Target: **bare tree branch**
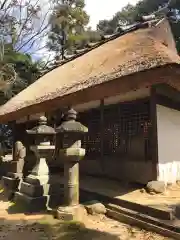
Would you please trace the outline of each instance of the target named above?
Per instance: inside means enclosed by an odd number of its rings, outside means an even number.
[[[8,0],[3,0],[5,1],[1,4],[0,9],[1,11],[3,9]]]
[[[37,33],[32,36],[23,44],[16,50],[19,51],[21,50],[27,45],[36,37],[40,34],[46,29],[47,29],[48,25],[48,23],[43,29],[38,31]]]
[[[21,25],[21,30],[20,30],[18,35],[17,38],[16,42],[18,42],[23,30],[24,30],[25,27],[28,22],[31,18],[33,14],[32,11],[29,15],[30,16],[27,16],[27,17],[22,26]],[[35,4],[34,3],[33,7],[36,7],[39,2],[39,0],[37,0]],[[30,4],[31,0],[29,0],[28,5]],[[27,15],[28,15],[28,10],[27,11]]]
[[[20,7],[20,24],[22,24],[22,0],[21,0],[19,5]]]

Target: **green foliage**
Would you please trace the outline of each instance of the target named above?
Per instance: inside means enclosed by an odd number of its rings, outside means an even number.
[[[100,31],[104,34],[111,34],[115,32],[119,24],[120,25],[124,25],[133,23],[138,20],[140,16],[150,14],[165,6],[169,1],[167,0],[141,0],[134,6],[130,4],[129,4],[120,11],[115,14],[112,19],[108,20],[102,20],[98,23],[97,28]],[[180,21],[178,22],[171,22],[171,24],[175,39],[177,44],[177,48],[180,53]],[[172,12],[174,11],[178,16],[178,12],[180,9],[180,1],[172,0],[170,5]]]
[[[34,63],[30,55],[15,51],[9,43],[4,46],[5,50],[4,51],[4,55],[3,59],[0,65],[2,69],[4,65],[3,73],[7,77],[3,79],[1,75],[1,81],[5,84],[2,88],[1,86],[0,97],[0,103],[2,104],[18,93],[29,85],[33,82],[38,78],[40,74],[39,70],[38,63]],[[12,72],[15,74],[10,76],[10,72],[6,71],[8,70],[7,66],[11,66]],[[10,80],[10,77],[14,79]]]
[[[34,44],[38,45],[38,39],[42,34],[44,27],[43,23],[38,29],[36,26],[39,21],[44,20],[37,17],[40,11],[40,7],[37,2],[29,1],[13,1],[5,0],[0,3],[0,104],[4,103],[13,96],[18,93],[34,81],[39,77],[39,67],[38,63],[34,63],[31,58],[30,54],[26,53],[29,49],[34,48]]]
[[[49,48],[55,52],[57,56],[61,57],[64,50],[69,53],[73,53],[74,49],[79,49],[84,48],[88,41],[94,41],[101,37],[97,32],[91,31],[90,29],[86,30],[86,27],[89,21],[89,17],[84,9],[85,5],[84,0],[72,0],[65,4],[65,1],[56,1],[54,8],[53,13],[50,20],[51,28],[51,32],[49,36]]]

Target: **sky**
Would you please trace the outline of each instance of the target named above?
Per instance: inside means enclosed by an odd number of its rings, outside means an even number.
[[[112,18],[115,13],[119,11],[125,6],[129,3],[134,4],[135,4],[139,1],[137,0],[85,0],[86,7],[85,8],[85,9],[90,17],[90,21],[89,26],[93,27],[92,28],[92,29],[96,29],[96,25],[98,24],[99,20],[108,19]],[[36,51],[33,55],[34,59],[43,57],[42,56],[48,59],[54,56],[53,54],[49,54],[49,50],[45,51],[45,49],[41,49],[43,50]],[[44,11],[41,11],[46,13],[49,8],[48,2],[50,1],[48,0],[40,0],[41,6]],[[42,45],[44,45],[44,43],[46,40],[46,38],[44,38],[44,41],[42,38]],[[35,2],[38,0],[31,0]]]
[[[89,25],[94,29],[95,29],[97,24],[99,21],[100,20],[107,19],[111,18],[114,14],[122,9],[122,7],[126,6],[128,3],[135,4],[139,1],[137,0],[85,0],[86,6],[86,10],[90,16],[90,23]]]

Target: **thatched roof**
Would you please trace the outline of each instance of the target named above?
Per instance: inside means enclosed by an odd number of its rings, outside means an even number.
[[[168,48],[167,43],[163,40],[159,38],[157,32],[158,26],[141,29],[125,34],[122,36],[111,36],[109,40],[104,39],[105,44],[99,44],[97,48],[93,46],[92,50],[81,56],[73,59],[51,71],[43,76],[38,80],[13,98],[0,108],[0,121],[5,119],[8,120],[17,119],[20,115],[27,114],[27,108],[29,108],[29,114],[33,111],[33,107],[37,104],[41,104],[41,110],[44,111],[44,104],[56,98],[59,98],[76,92],[78,95],[78,92],[91,87],[91,88],[104,83],[117,79],[121,80],[123,76],[131,75],[135,73],[171,64],[180,64],[180,59],[176,51],[171,48]],[[22,113],[18,115],[19,111]]]

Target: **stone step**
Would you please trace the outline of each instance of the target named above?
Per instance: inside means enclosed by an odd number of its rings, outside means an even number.
[[[119,206],[112,204],[106,204],[107,212],[107,216],[124,223],[132,225],[145,229],[149,231],[155,232],[162,235],[166,237],[169,237],[175,239],[180,239],[180,227],[177,227],[162,221],[163,220],[156,219],[146,215],[144,215],[134,211],[119,207]]]
[[[100,201],[100,202],[107,203],[111,203],[121,207],[127,209],[138,212],[139,213],[151,216],[152,217],[163,220],[173,220],[174,218],[174,212],[170,210],[166,210],[154,208],[153,207],[144,205],[129,201],[114,197],[111,197],[107,195],[100,194],[96,192],[93,192],[93,189],[89,190],[85,190],[81,188],[81,192],[83,196],[88,195],[92,198],[87,200],[96,199]]]

